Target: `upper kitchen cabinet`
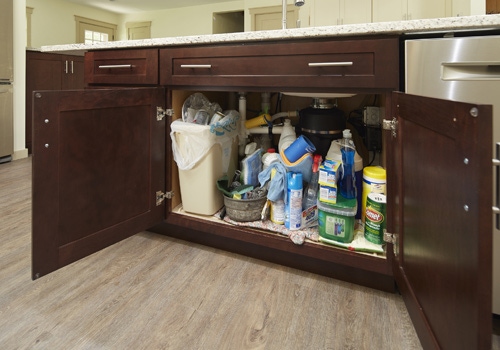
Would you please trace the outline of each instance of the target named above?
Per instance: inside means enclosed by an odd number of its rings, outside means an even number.
[[[84,86],[84,56],[65,55],[48,53],[44,53],[36,51],[26,51],[26,146],[30,154],[32,150],[32,92],[38,90],[61,90],[82,89]]]
[[[395,21],[406,20],[430,18],[438,18],[447,17],[446,0],[373,0],[373,22]]]
[[[372,1],[368,0],[316,0],[314,3],[314,26],[318,26],[341,25],[345,24],[368,23],[372,21]]]

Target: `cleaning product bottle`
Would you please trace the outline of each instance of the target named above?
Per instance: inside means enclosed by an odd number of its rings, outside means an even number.
[[[362,205],[361,207],[363,190],[362,188],[363,178],[363,160],[357,151],[354,159],[355,163],[356,191],[357,193],[358,207],[356,215],[356,219],[360,219],[362,216]],[[331,145],[326,156],[326,160],[332,160],[342,162],[342,156],[341,149],[342,139],[336,139],[331,142]]]
[[[303,190],[302,185],[302,173],[288,172],[287,175],[287,200],[285,210],[285,227],[291,230],[297,230],[301,228],[302,216],[302,194]]]
[[[321,155],[315,153],[313,160],[312,173],[311,180],[308,184],[304,192],[303,201],[303,211],[317,204],[318,178],[319,180],[319,167],[321,163],[322,159]]]
[[[279,161],[279,155],[276,153],[274,148],[270,148],[266,150],[268,151],[262,155],[262,168],[263,170],[267,168],[270,164],[274,162]]]
[[[354,143],[352,139],[352,135],[349,129],[345,129],[343,132],[343,137],[341,145],[342,163],[342,175],[340,179],[340,193],[343,197],[347,199],[351,199],[356,198],[356,193],[355,162],[355,156],[356,152]]]
[[[270,219],[273,223],[283,225],[285,221],[285,205],[284,200],[285,199],[281,198],[279,199],[271,202],[270,213]],[[274,169],[271,169],[271,179],[275,176],[276,172],[276,168],[272,168]]]
[[[278,145],[279,149],[279,153],[283,151],[294,142],[296,138],[296,134],[294,128],[291,123],[291,119],[285,119]]]

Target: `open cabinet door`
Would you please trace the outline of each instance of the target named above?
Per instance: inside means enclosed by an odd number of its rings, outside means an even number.
[[[393,129],[384,131],[384,135],[387,146],[388,195],[387,210],[388,214],[387,231],[393,234],[394,248],[394,275],[422,345],[426,349],[490,349],[492,333],[491,307],[492,245],[492,106],[482,106],[394,93],[393,98]]]
[[[32,230],[32,278],[35,279],[161,222],[164,218],[164,205],[156,206],[156,191],[165,191],[165,121],[157,121],[156,114],[157,106],[164,106],[165,92],[163,88],[137,88],[133,89],[119,89],[35,92],[33,99],[33,161]]]

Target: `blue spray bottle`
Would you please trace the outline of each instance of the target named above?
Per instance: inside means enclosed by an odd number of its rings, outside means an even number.
[[[285,227],[291,230],[297,230],[301,228],[302,216],[302,194],[303,190],[302,181],[302,173],[287,172],[287,200],[285,210]]]

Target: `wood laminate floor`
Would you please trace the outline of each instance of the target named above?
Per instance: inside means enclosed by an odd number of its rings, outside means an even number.
[[[143,232],[35,281],[31,281],[31,158],[0,165],[0,349],[244,349],[421,349],[419,342],[401,297],[324,277],[147,232]]]

